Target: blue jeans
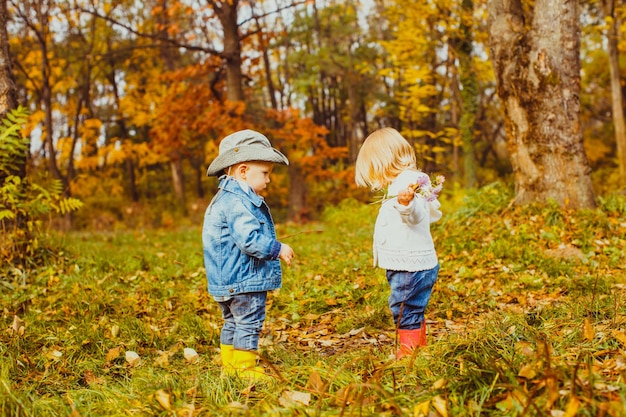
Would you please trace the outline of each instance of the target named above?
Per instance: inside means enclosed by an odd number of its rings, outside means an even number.
[[[233,345],[235,349],[239,350],[254,351],[258,350],[259,337],[261,332],[266,315],[266,306],[267,292],[254,292],[250,293],[244,293],[228,297],[215,297],[222,311],[224,322],[221,333],[220,340],[221,344],[228,345]]]
[[[439,268],[439,264],[434,268],[429,270],[413,272],[386,270],[386,276],[391,288],[391,292],[388,301],[394,320],[397,329],[406,329],[408,330],[421,328],[424,321],[424,313],[432,293],[432,289],[437,279]]]

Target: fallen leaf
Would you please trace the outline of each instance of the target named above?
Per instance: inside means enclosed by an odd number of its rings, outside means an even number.
[[[127,363],[131,366],[136,366],[138,365],[140,361],[140,357],[136,352],[132,351],[126,351],[125,355],[125,359]]]
[[[198,360],[199,356],[197,352],[194,349],[190,348],[184,348],[183,353],[183,355],[186,361],[191,364],[196,362]]]
[[[429,401],[425,401],[421,403],[414,406],[413,413],[413,417],[425,417],[429,415],[430,405],[430,399]]]
[[[10,329],[12,334],[16,334],[20,336],[24,335],[25,329],[25,322],[20,319],[17,315],[14,315],[13,321],[12,325]]]
[[[527,364],[522,367],[518,373],[518,376],[521,377],[528,379],[532,379],[536,376],[536,372],[534,368],[533,364]]]
[[[311,398],[311,394],[298,391],[285,391],[278,400],[280,405],[287,407],[299,405],[309,405]]]
[[[441,389],[445,387],[447,382],[444,378],[439,378],[433,385],[433,389],[438,390],[436,389]]]
[[[169,353],[167,352],[162,352],[160,356],[155,359],[155,364],[158,366],[163,367],[167,367],[169,364]]]
[[[83,379],[85,383],[91,386],[94,385],[101,385],[105,383],[104,379],[100,377],[98,377],[90,370],[86,370],[83,375]]]
[[[575,396],[571,396],[569,401],[567,407],[565,411],[564,417],[574,417],[576,416],[580,406],[580,402]]]
[[[120,329],[118,325],[113,325],[111,328],[111,334],[113,338],[116,338],[119,333],[119,332]]]
[[[120,347],[116,347],[114,348],[109,349],[105,358],[106,362],[110,362],[120,356],[121,349]]]
[[[46,358],[50,359],[48,360],[53,360],[55,361],[60,360],[63,355],[64,354],[60,351],[56,349],[51,349],[45,353]]]
[[[317,371],[312,371],[308,380],[307,384],[307,388],[315,392],[321,393],[324,389],[324,383],[321,377]]]
[[[443,417],[447,417],[448,415],[447,405],[446,401],[443,397],[439,396],[437,396],[432,399],[432,404],[436,411]]]
[[[162,408],[166,410],[170,410],[171,409],[171,405],[170,394],[161,389],[160,389],[155,392],[155,398]]]
[[[595,334],[595,332],[590,321],[587,317],[584,321],[583,328],[583,333],[585,340],[589,341],[593,341]]]
[[[179,417],[192,417],[194,413],[195,409],[195,408],[194,404],[183,404],[181,407],[176,410],[176,415]]]
[[[612,334],[622,345],[626,346],[626,332],[622,331],[618,331],[616,330],[612,332]]]

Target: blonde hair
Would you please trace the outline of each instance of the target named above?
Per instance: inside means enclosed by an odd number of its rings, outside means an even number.
[[[403,171],[407,169],[417,169],[415,152],[413,146],[396,130],[392,128],[382,128],[375,131],[368,136],[361,147],[357,156],[355,177],[356,185],[364,187],[369,187],[373,190],[378,190],[384,188],[398,176]]]

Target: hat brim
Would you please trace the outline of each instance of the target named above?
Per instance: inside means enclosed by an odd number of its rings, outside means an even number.
[[[261,148],[254,146],[242,146],[229,150],[217,156],[210,165],[207,170],[207,176],[214,176],[219,175],[227,168],[236,164],[244,162],[259,161],[275,163],[283,165],[290,165],[287,157],[277,150],[273,148]]]

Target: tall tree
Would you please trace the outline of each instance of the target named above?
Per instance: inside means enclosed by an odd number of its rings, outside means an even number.
[[[7,7],[7,0],[0,0],[0,118],[4,118],[9,111],[17,107],[17,96],[12,67],[11,59],[9,51],[9,41],[7,29],[7,25],[9,20],[9,13]]]
[[[9,13],[7,7],[7,0],[0,0],[0,119],[4,118],[9,111],[17,107],[17,93],[13,73],[11,59],[9,51],[9,39],[7,29],[7,25],[9,21]],[[18,165],[25,166],[25,160]]]
[[[208,4],[212,7],[220,22],[223,30],[223,51],[221,55],[226,64],[227,92],[227,97],[229,101],[243,101],[245,98],[243,88],[243,74],[242,70],[241,41],[240,29],[238,19],[238,14],[239,0],[220,1],[210,0],[206,0]]]
[[[0,120],[4,119],[9,112],[17,107],[17,94],[9,49],[9,41],[7,29],[7,24],[9,20],[9,15],[7,7],[7,0],[0,0]],[[25,152],[20,159],[14,163],[15,169],[11,174],[24,178],[26,174],[26,169],[27,155]],[[0,186],[4,185],[5,177],[0,171]]]
[[[580,105],[579,101],[580,85],[580,20],[578,2],[566,0],[538,0],[531,4],[517,0],[489,0],[489,30],[493,64],[496,76],[498,93],[503,103],[507,141],[514,173],[516,192],[516,204],[554,200],[560,205],[575,208],[588,208],[596,206],[590,175],[590,169],[583,146],[580,124]]]
[[[618,43],[619,39],[620,18],[616,12],[616,0],[601,0],[601,7],[606,23],[606,33],[609,62],[611,93],[612,101],[612,115],[617,149],[620,180],[622,184],[626,184],[626,126],[624,114],[624,106],[620,72]]]
[[[55,58],[52,49],[52,35],[49,23],[52,15],[58,12],[55,2],[51,0],[25,0],[21,1],[9,0],[15,11],[15,16],[20,19],[33,37],[33,47],[37,48],[40,56],[39,67],[39,74],[33,76],[29,74],[37,91],[37,106],[45,113],[42,138],[47,158],[49,172],[53,178],[63,181],[64,190],[69,190],[67,180],[62,174],[57,161],[57,150],[55,146],[55,133],[53,111],[53,81],[54,63],[50,61]]]
[[[478,101],[479,97],[477,76],[472,66],[473,54],[473,36],[471,28],[474,6],[473,0],[461,0],[461,10],[460,37],[457,41],[457,51],[459,62],[459,70],[460,82],[462,87],[460,93],[462,100],[462,111],[459,124],[459,128],[462,140],[463,152],[463,162],[464,182],[465,188],[471,188],[475,187],[477,181],[476,174],[476,160],[474,152],[475,128],[476,115],[478,110]]]

